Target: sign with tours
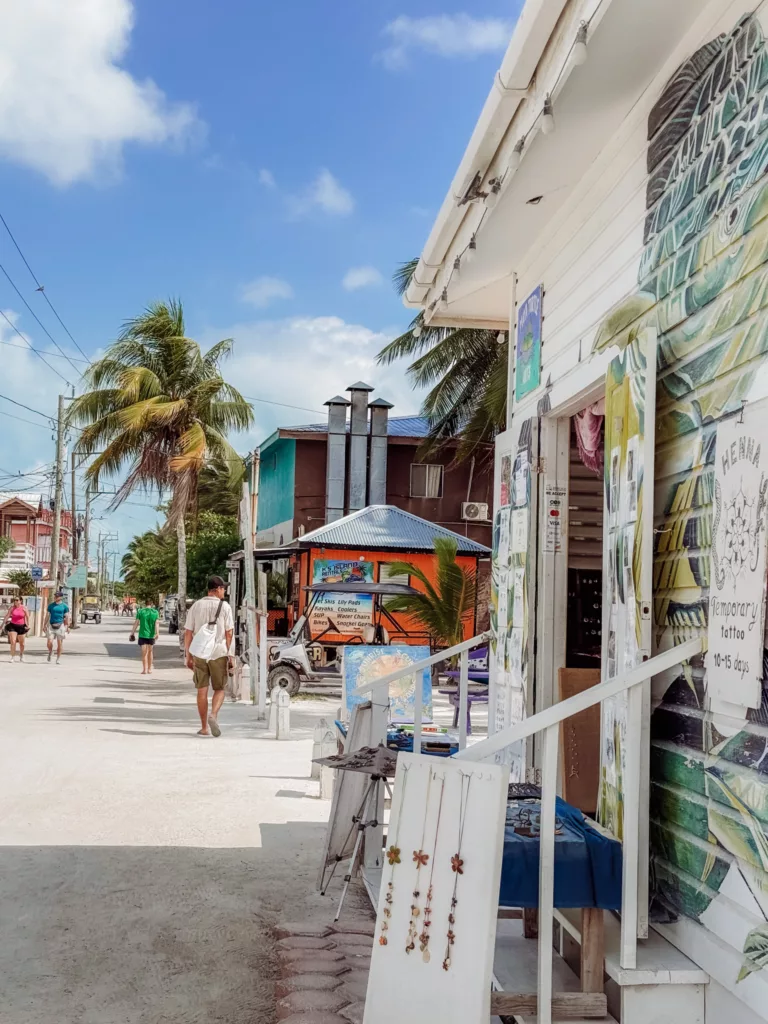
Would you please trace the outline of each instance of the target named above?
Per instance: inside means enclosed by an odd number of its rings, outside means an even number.
[[[717,429],[707,656],[708,693],[717,699],[753,708],[761,707],[766,583],[766,512],[768,508],[768,444],[760,420],[765,420],[766,410],[764,403],[745,407],[742,415],[721,422]]]
[[[364,635],[364,629],[372,623],[373,611],[373,599],[370,595],[329,593],[320,595],[310,614],[310,627],[314,636],[330,628],[331,633],[353,636]],[[313,583],[350,582],[374,582],[374,563],[365,561],[343,561],[315,559],[313,565]]]

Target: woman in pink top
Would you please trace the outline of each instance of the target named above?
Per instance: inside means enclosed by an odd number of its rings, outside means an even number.
[[[11,649],[11,663],[15,661],[17,640],[20,652],[19,660],[24,661],[25,636],[29,628],[29,613],[20,597],[14,597],[11,606],[4,619],[3,626],[7,628]]]

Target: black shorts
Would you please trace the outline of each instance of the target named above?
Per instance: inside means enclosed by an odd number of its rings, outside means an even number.
[[[29,627],[25,624],[14,624],[10,622],[6,625],[6,630],[8,633],[13,632],[19,635],[23,635],[27,632]]]
[[[146,638],[138,637],[138,646],[154,646],[155,642],[155,638]]]

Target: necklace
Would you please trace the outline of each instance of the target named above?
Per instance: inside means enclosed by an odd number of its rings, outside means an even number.
[[[405,950],[407,954],[415,950],[415,941],[418,937],[417,920],[421,913],[418,903],[420,896],[419,883],[421,870],[429,860],[429,855],[424,852],[424,848],[432,778],[432,770],[429,771],[428,782],[424,815],[424,823],[421,844],[419,849],[413,852],[413,862],[417,865],[416,878],[414,885],[413,898],[406,945]]]
[[[383,916],[379,940],[379,945],[388,945],[387,933],[389,926],[393,901],[393,884],[395,868],[401,861],[399,843],[399,836],[405,802],[405,797],[408,778],[409,767],[403,767],[403,781],[397,827],[394,841],[386,851],[386,856],[391,868],[389,880],[385,897],[385,905],[382,912]]]
[[[419,936],[421,954],[424,962],[428,963],[431,958],[429,948],[431,921],[431,913],[433,893],[433,878],[436,859],[437,844],[440,827],[442,806],[445,786],[445,778],[444,776],[441,785],[440,795],[433,847],[429,883],[425,903],[422,932]]]
[[[463,874],[464,862],[462,858],[463,838],[468,802],[469,791],[471,784],[472,776],[461,773],[461,787],[458,844],[457,852],[451,858],[451,867],[454,874],[454,884],[449,913],[446,949],[442,966],[444,971],[448,971],[451,964],[451,951],[455,941],[455,935],[454,928],[456,919],[457,893],[459,876]]]

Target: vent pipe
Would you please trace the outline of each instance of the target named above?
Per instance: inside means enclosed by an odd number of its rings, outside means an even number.
[[[386,505],[388,426],[388,417],[392,404],[381,398],[379,398],[370,403],[370,461],[369,504],[374,505]]]
[[[324,403],[328,408],[326,503],[325,520],[328,524],[344,516],[346,457],[346,409],[350,404],[348,400],[341,396],[337,396]]]
[[[366,506],[367,484],[368,430],[368,395],[374,388],[360,381],[345,389],[351,394],[349,473],[349,493],[348,509],[351,513]]]

